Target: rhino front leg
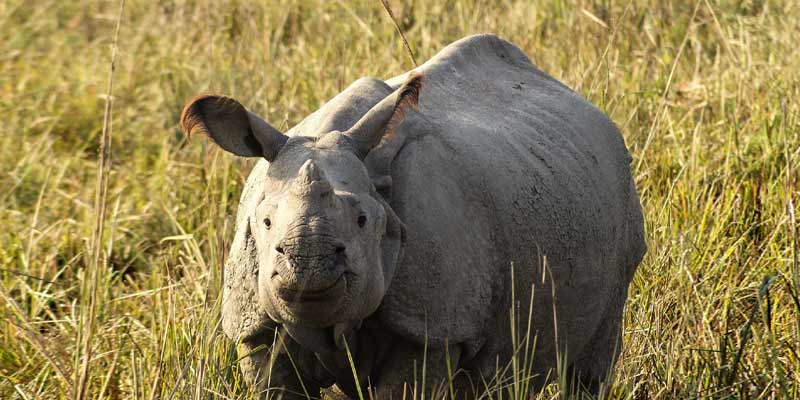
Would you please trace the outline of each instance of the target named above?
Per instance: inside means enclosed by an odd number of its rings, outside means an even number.
[[[320,376],[320,369],[313,354],[300,348],[288,335],[279,336],[266,333],[262,336],[251,340],[243,341],[239,346],[240,368],[249,387],[256,394],[258,399],[320,399],[320,391],[322,386],[330,386],[333,382],[322,382],[322,380],[328,381],[327,377]]]
[[[373,388],[376,399],[391,399],[395,400],[418,399],[425,393],[424,398],[449,398],[449,386],[452,378],[456,398],[461,399],[468,395],[467,390],[460,380],[450,376],[448,372],[448,357],[451,374],[456,374],[460,356],[460,347],[451,345],[446,352],[443,346],[425,346],[399,339],[395,339],[391,350],[387,356],[377,375],[377,387]]]

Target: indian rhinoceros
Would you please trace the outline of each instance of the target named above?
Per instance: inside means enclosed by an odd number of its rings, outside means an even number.
[[[368,78],[359,79],[284,134],[231,98],[206,94],[189,100],[180,119],[185,133],[202,132],[225,150],[239,156],[261,158],[248,177],[238,209],[235,235],[225,267],[222,294],[222,326],[226,335],[238,344],[241,372],[263,399],[279,393],[285,397],[319,397],[321,389],[334,385],[352,399],[373,390],[374,398],[399,398],[445,386],[459,398],[474,396],[483,388],[507,384],[512,358],[532,360],[528,369],[536,389],[562,373],[593,389],[607,378],[621,345],[621,320],[629,283],[645,252],[641,207],[629,170],[631,158],[617,128],[607,116],[564,85],[535,67],[517,47],[493,35],[476,35],[454,42],[420,67],[388,81]]]

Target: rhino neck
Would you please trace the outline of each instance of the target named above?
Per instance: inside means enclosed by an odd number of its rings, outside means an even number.
[[[348,346],[352,347],[356,340],[356,332],[360,327],[362,320],[339,323],[331,327],[319,328],[311,328],[300,325],[284,323],[283,327],[295,341],[303,347],[318,354],[332,354],[345,352]]]

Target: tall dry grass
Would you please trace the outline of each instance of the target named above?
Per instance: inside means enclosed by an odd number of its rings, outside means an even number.
[[[111,97],[107,82],[119,1],[0,1],[0,286],[0,398],[70,398],[85,387],[85,398],[247,398],[237,367],[235,350],[218,329],[221,268],[229,243],[239,192],[252,162],[229,156],[200,141],[186,143],[176,124],[184,99],[204,90],[231,94],[281,128],[291,126],[359,76],[390,77],[413,66],[384,9],[378,1],[127,1],[121,21]],[[619,125],[634,156],[633,171],[645,211],[649,251],[632,284],[625,320],[624,347],[609,394],[613,398],[797,398],[800,379],[800,270],[797,259],[797,167],[800,156],[800,6],[796,1],[726,0],[676,1],[632,0],[479,1],[389,1],[389,5],[417,60],[422,63],[447,43],[471,33],[492,31],[521,46],[537,65],[591,100]],[[106,170],[96,164],[106,104],[113,99],[112,165]],[[102,238],[94,241],[98,209],[94,203],[99,174],[107,174],[107,193]],[[513,384],[494,390],[492,398],[523,398],[523,373]],[[93,318],[86,319],[92,291],[96,293]],[[99,270],[92,261],[93,249],[102,249]],[[546,399],[559,393],[558,383],[540,395]]]

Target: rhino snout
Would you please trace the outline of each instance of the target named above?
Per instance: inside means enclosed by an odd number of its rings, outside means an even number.
[[[346,269],[346,246],[340,242],[317,237],[301,237],[279,242],[275,249],[280,254],[278,262],[272,277],[273,284],[279,297],[287,301],[299,301],[309,297],[317,298],[338,287],[343,280]]]

